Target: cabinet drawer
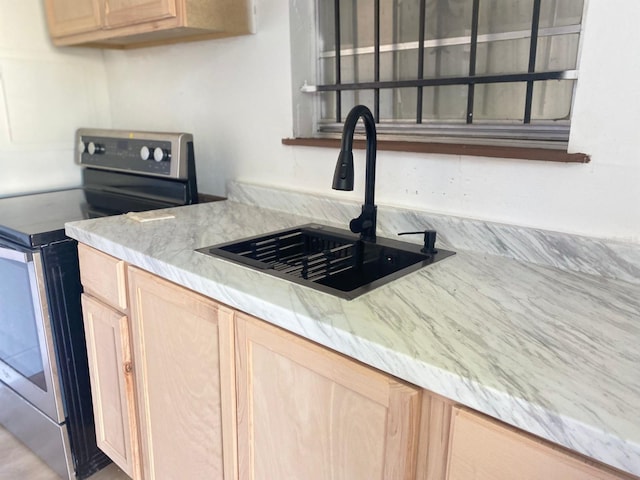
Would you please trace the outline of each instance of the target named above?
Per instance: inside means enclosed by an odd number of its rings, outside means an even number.
[[[127,296],[125,268],[125,262],[110,256],[104,253],[82,244],[78,244],[78,250],[79,256],[81,281],[85,291],[98,298],[104,301],[113,307],[121,311],[127,311]]]
[[[455,407],[453,415],[447,480],[512,480],[516,479],[537,480],[559,479],[566,480],[623,480],[632,478],[622,474],[617,474],[605,467],[597,465],[578,455],[567,452],[544,441],[471,411]]]

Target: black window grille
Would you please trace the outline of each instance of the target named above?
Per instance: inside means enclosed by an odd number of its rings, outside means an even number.
[[[418,18],[416,37],[410,42],[405,38],[398,42],[403,26],[396,18],[392,23],[395,30],[392,42],[386,34],[386,44],[381,41],[381,23],[390,24],[387,17],[398,8],[398,0],[317,0],[318,18],[332,17],[333,32],[329,32],[328,22],[318,22],[319,34],[328,45],[327,36],[333,34],[331,47],[320,52],[320,85],[306,87],[303,91],[319,93],[325,105],[319,127],[321,131],[335,131],[343,119],[343,112],[350,103],[368,103],[377,121],[389,127],[391,133],[399,129],[406,134],[426,134],[455,137],[473,135],[479,137],[564,141],[568,139],[571,103],[577,74],[578,45],[582,19],[583,0],[401,0],[414,3]],[[425,89],[451,87],[466,88],[465,106],[458,109],[458,118],[439,118],[433,106],[429,114],[425,114]],[[510,69],[508,64],[497,68],[479,68],[479,48],[486,64],[491,54],[490,48],[504,42],[493,56],[500,56],[514,39],[528,42],[528,54],[524,53],[521,42],[518,50],[527,57],[524,67]],[[521,105],[520,113],[503,115],[480,115],[478,89],[487,97],[487,91],[495,92],[504,84],[519,97],[516,101],[513,94],[502,97],[498,94],[493,97]],[[381,92],[406,92],[414,88],[415,101],[413,121],[406,114],[381,116]],[[526,28],[502,28],[492,23],[493,32],[483,24],[484,31],[480,32],[481,14],[486,24],[491,12],[500,12],[517,6],[520,11],[527,10],[530,14]],[[427,74],[425,66],[427,55],[442,55],[448,47],[457,57],[456,63],[467,62],[466,72],[450,75],[437,71]],[[410,77],[393,72],[380,72],[394,63],[387,60],[382,68],[382,55],[397,55],[406,50],[415,51],[415,75]],[[451,36],[440,24],[454,4],[465,10],[469,21],[466,35]],[[356,30],[364,25],[364,21],[374,23],[365,27],[374,34],[366,46],[358,45]],[[545,109],[550,105],[559,111],[548,115],[534,115],[536,96]],[[346,11],[350,14],[350,46],[343,43],[345,24],[342,14]],[[363,75],[359,63],[373,55],[373,75]],[[348,80],[344,74],[345,58],[353,59]],[[540,63],[540,40],[545,42],[546,60]],[[444,104],[447,98],[435,98],[432,94],[430,102]],[[367,101],[354,101],[367,91]],[[556,55],[560,42],[563,46],[563,55]],[[541,29],[541,14],[544,10],[545,24]],[[552,55],[563,56],[559,63]],[[561,89],[551,88],[560,83],[564,85]],[[350,100],[345,99],[348,91],[352,93]],[[365,9],[368,15],[359,15]],[[385,8],[381,14],[381,1]],[[553,96],[557,90],[563,94]],[[491,103],[485,97],[484,104]]]

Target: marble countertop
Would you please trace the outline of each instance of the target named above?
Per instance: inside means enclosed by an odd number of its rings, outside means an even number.
[[[317,215],[312,218],[230,201],[162,210],[173,218],[142,223],[127,215],[70,223],[65,227],[69,236],[158,275],[324,345],[391,374],[549,440],[636,475],[640,475],[640,284],[526,262],[492,254],[458,250],[456,255],[390,283],[353,300],[348,301],[193,251],[202,247],[317,221]]]

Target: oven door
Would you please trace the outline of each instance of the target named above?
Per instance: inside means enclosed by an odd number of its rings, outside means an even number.
[[[11,244],[0,242],[0,380],[58,424],[65,420],[57,374],[57,367],[47,304],[40,252],[20,248]]]

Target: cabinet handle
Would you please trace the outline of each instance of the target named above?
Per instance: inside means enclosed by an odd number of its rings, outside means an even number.
[[[132,372],[133,368],[132,363],[130,362],[125,362],[124,365],[124,370],[125,374],[129,374]]]

